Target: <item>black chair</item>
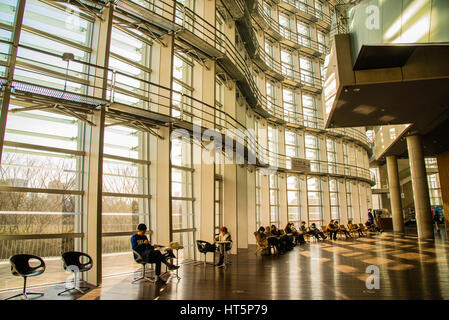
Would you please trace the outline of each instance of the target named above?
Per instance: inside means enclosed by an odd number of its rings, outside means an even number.
[[[12,256],[9,260],[11,265],[11,273],[15,276],[23,276],[24,280],[23,292],[7,298],[5,300],[12,299],[23,295],[28,301],[28,295],[37,295],[42,296],[45,294],[41,293],[27,292],[26,290],[27,278],[30,277],[37,276],[41,274],[45,271],[46,266],[44,261],[40,257],[32,255],[26,254],[20,254]],[[39,265],[35,267],[31,267],[29,263],[32,259],[40,261]]]
[[[149,263],[145,261],[142,257],[137,251],[133,250],[133,253],[135,262],[141,265],[142,265],[142,271],[141,276],[133,280],[132,283],[142,280],[153,282],[154,282],[157,280],[153,277],[147,277],[146,274],[146,265],[149,264]]]
[[[81,252],[72,251],[63,253],[61,257],[63,262],[63,266],[64,270],[69,271],[74,273],[74,280],[73,282],[74,286],[63,291],[57,294],[60,295],[71,290],[75,290],[83,294],[86,292],[81,289],[89,290],[89,287],[77,287],[78,281],[78,276],[80,272],[86,272],[93,267],[93,262],[91,257],[87,254]],[[86,263],[82,263],[81,260],[82,257],[86,257],[88,261]]]
[[[204,254],[204,261],[203,265],[210,264],[214,265],[214,263],[206,262],[206,256],[208,252],[213,252],[213,254],[216,250],[216,246],[206,241],[201,240],[197,240],[196,243],[197,243],[197,247],[199,252]]]

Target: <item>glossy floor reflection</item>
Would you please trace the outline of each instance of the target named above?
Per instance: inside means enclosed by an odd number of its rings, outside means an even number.
[[[226,271],[217,267],[191,264],[182,265],[178,272],[182,279],[178,281],[173,277],[169,279],[167,285],[162,286],[150,283],[141,283],[131,284],[134,274],[105,278],[102,286],[94,289],[84,295],[75,295],[62,298],[85,299],[121,299],[125,300],[142,299],[170,300],[175,299],[230,299],[234,300],[255,299],[285,299],[289,300],[322,299],[449,299],[449,245],[443,232],[436,235],[436,240],[418,240],[415,235],[397,236],[389,233],[351,240],[312,242],[293,250],[282,256],[262,256],[254,254],[255,246],[239,251],[239,256],[232,256],[232,263]],[[379,270],[380,289],[367,289],[366,280],[370,275],[365,271],[371,265],[377,266]],[[56,295],[60,288],[50,287],[44,290],[47,295],[39,299],[60,299]],[[6,297],[5,293],[1,293],[0,298]]]

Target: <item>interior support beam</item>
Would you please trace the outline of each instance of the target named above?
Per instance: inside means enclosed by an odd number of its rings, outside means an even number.
[[[1,102],[0,127],[0,165],[2,162],[2,155],[6,130],[6,126],[8,111],[11,95],[11,86],[13,79],[16,60],[22,25],[25,7],[26,0],[19,0],[17,4],[15,19],[14,24],[14,28],[12,32],[12,42],[9,54],[9,58],[7,70],[6,81],[6,86]]]

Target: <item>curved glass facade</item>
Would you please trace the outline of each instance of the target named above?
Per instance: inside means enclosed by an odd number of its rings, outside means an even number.
[[[334,8],[329,3],[316,0],[290,1],[235,1],[239,4],[231,9],[228,1],[123,0],[115,4],[108,1],[76,1],[73,5],[63,2],[28,0],[8,0],[0,3],[0,68],[1,94],[0,261],[22,251],[46,257],[56,257],[66,250],[86,251],[104,264],[93,273],[93,281],[99,282],[104,275],[133,271],[137,267],[131,257],[129,239],[139,223],[147,223],[152,241],[167,245],[171,241],[181,242],[186,247],[180,254],[183,259],[197,259],[195,240],[211,240],[221,224],[227,226],[241,247],[254,243],[253,233],[259,225],[311,222],[324,225],[332,218],[362,222],[370,205],[372,181],[368,167],[371,148],[363,129],[324,129],[323,77]],[[15,287],[15,283],[1,282],[0,288]],[[293,166],[299,160],[307,165],[301,169]],[[54,280],[65,281],[63,271]],[[214,140],[205,138],[208,132],[215,136]]]

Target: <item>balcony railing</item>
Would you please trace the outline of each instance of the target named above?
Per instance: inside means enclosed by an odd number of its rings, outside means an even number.
[[[314,7],[313,7],[308,4],[298,0],[283,0],[281,1],[287,4],[301,12],[305,13],[315,18],[324,22],[329,25],[331,25],[332,20],[330,16],[319,10]]]
[[[222,123],[226,123],[226,127],[241,133],[246,132],[246,128],[233,118],[214,107],[206,104],[191,97],[182,101],[179,106],[168,105],[173,92],[169,89],[117,70],[104,70],[100,67],[80,61],[74,61],[71,66],[79,64],[76,70],[70,70],[41,62],[18,57],[16,69],[21,69],[30,74],[35,74],[36,79],[43,76],[59,79],[53,83],[47,81],[46,85],[37,85],[30,79],[16,77],[12,85],[18,94],[31,94],[61,101],[69,101],[71,106],[85,111],[90,110],[88,106],[110,104],[121,104],[170,116],[173,109],[180,112],[180,119],[202,120],[203,126],[213,128],[217,125],[215,117]],[[181,30],[187,30],[197,36],[207,50],[213,48],[219,62],[222,58],[226,57],[239,69],[258,104],[276,119],[285,122],[286,114],[282,108],[267,100],[266,96],[261,94],[244,59],[239,51],[227,37],[213,26],[189,9],[176,4],[178,15],[176,25],[180,25]],[[287,119],[302,119],[304,123],[310,123],[314,126],[320,127],[320,119],[307,117],[299,113],[288,112]],[[253,136],[247,137],[241,134],[240,138],[253,150],[261,149],[255,141]],[[41,54],[47,54],[62,59],[59,55],[29,47],[26,49],[37,51]],[[258,154],[261,163],[268,163],[262,154]],[[104,82],[106,86],[106,91],[103,96],[103,86]],[[67,87],[62,85],[60,81],[66,81]],[[2,78],[2,87],[7,83]],[[6,40],[1,42],[9,44]],[[107,78],[103,78],[105,74]]]
[[[270,163],[270,159],[274,156],[282,167],[286,167],[286,156],[282,154],[274,154],[259,144],[256,139],[254,134],[248,131],[245,126],[225,112],[194,98],[189,96],[177,106],[170,105],[169,101],[173,93],[172,89],[164,87],[146,80],[115,70],[106,69],[86,62],[76,61],[71,65],[78,64],[75,70],[70,70],[38,61],[18,57],[16,69],[24,70],[29,78],[18,76],[12,81],[12,93],[19,96],[31,96],[42,101],[57,101],[61,104],[74,109],[78,112],[88,112],[100,105],[109,105],[109,110],[120,110],[122,105],[150,111],[156,118],[160,115],[172,118],[170,115],[174,109],[180,112],[180,116],[175,118],[185,120],[187,115],[190,122],[201,121],[204,128],[215,128],[224,124],[227,129],[231,131],[233,135],[255,155],[261,165]],[[47,80],[47,86],[36,85],[36,80],[44,77],[56,80],[52,82]],[[273,105],[276,109],[272,111],[281,119],[285,116],[284,112]],[[69,85],[65,86],[56,79],[69,79]],[[297,114],[296,118],[301,118],[305,121],[315,120]],[[0,78],[2,90],[6,84],[6,79]],[[349,172],[357,174],[362,171],[357,169]],[[51,53],[44,53],[54,57],[62,57]],[[362,176],[355,176],[363,179],[367,176],[363,172]],[[263,105],[269,103],[264,96]],[[105,89],[105,99],[100,99]],[[130,79],[133,83],[132,87],[127,83]],[[29,48],[43,54],[41,50]],[[290,113],[290,117],[295,117],[294,113]],[[320,168],[325,166],[320,164]],[[102,77],[106,75],[107,79]]]

